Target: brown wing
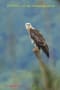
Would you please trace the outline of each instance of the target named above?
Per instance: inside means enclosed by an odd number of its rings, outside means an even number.
[[[39,46],[44,46],[46,42],[44,38],[40,32],[39,34],[39,31],[35,29],[36,30],[31,29],[30,32],[31,38],[36,42],[34,43],[41,45]]]
[[[30,33],[31,37],[34,41],[40,50],[40,48],[42,48],[44,52],[45,52],[48,57],[49,57],[49,49],[47,44],[42,34],[41,33],[40,34],[38,30],[34,29],[35,30],[31,29],[30,28]]]

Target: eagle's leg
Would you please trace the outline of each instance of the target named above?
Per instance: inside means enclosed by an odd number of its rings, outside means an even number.
[[[39,47],[34,44],[33,52],[39,52],[41,50],[38,48]]]

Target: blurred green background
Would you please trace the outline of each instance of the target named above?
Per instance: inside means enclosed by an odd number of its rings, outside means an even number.
[[[30,22],[34,27],[39,29],[40,31],[44,36],[49,46],[50,58],[50,60],[46,57],[44,53],[42,51],[41,56],[42,58],[44,63],[48,65],[49,63],[53,62],[53,64],[55,71],[58,77],[60,74],[60,9],[59,5],[60,5],[58,1],[56,0],[9,0],[0,0],[0,88],[1,88],[0,90],[10,90],[15,89],[9,86],[17,83],[16,90],[31,90],[33,82],[32,71],[37,70],[39,70],[39,67],[38,62],[35,56],[32,51],[33,46],[32,45],[28,37],[28,35],[25,28],[25,24],[26,22]],[[35,5],[33,4],[42,5],[51,5],[54,7],[37,7],[17,7],[7,6],[10,4],[16,4],[20,6],[21,5]],[[60,85],[60,81],[59,84],[57,85]],[[57,80],[56,82],[58,83]]]

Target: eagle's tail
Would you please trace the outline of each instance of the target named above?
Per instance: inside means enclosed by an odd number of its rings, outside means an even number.
[[[48,58],[49,58],[49,49],[47,43],[46,45],[42,47],[43,52],[44,51]]]

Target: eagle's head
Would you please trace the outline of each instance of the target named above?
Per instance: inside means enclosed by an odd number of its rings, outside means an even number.
[[[29,31],[32,27],[31,23],[25,23],[26,30]]]

